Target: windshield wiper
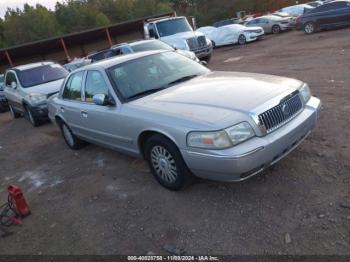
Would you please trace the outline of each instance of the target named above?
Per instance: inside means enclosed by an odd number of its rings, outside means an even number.
[[[179,83],[187,81],[192,79],[198,76],[200,76],[195,74],[193,75],[185,76],[175,80],[169,83],[168,86]]]
[[[136,98],[147,95],[155,93],[164,89],[165,89],[165,87],[161,87],[159,88],[155,88],[143,91],[139,93],[132,95],[128,97],[127,98],[127,99],[131,99]]]

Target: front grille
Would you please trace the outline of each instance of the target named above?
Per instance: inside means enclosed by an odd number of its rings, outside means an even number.
[[[205,36],[199,36],[198,39],[198,43],[199,47],[205,47],[206,45],[206,40]]]
[[[198,43],[196,38],[189,38],[191,39],[187,39],[187,43],[191,51],[197,49],[198,47]]]
[[[280,104],[259,115],[259,120],[262,125],[266,128],[267,133],[271,132],[275,130],[283,125],[289,121],[301,111],[302,107],[302,103],[300,98],[299,91],[296,91],[281,101]]]

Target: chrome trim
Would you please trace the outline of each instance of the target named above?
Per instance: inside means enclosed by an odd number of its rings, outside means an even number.
[[[268,108],[264,110],[257,112],[249,114],[253,120],[262,134],[264,136],[276,130],[292,120],[300,114],[304,109],[305,105],[298,89],[282,97],[283,98],[279,97],[278,101],[274,101],[273,103],[270,103]],[[281,106],[283,102],[287,102],[290,109],[294,111],[300,105],[296,105],[295,101],[291,101],[294,96],[299,96],[301,106],[299,110],[294,113],[295,114],[281,122],[280,121],[284,119],[285,116],[281,115],[281,113],[277,108]],[[273,126],[268,129],[263,122],[268,122],[268,126]],[[275,124],[279,122],[279,124]]]
[[[188,154],[192,155],[208,157],[215,158],[224,159],[228,160],[237,159],[249,156],[255,153],[264,149],[264,147],[262,146],[250,151],[239,155],[231,156],[216,155],[205,153],[196,152],[192,151],[187,151]]]

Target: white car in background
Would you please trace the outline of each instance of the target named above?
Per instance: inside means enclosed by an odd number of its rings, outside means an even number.
[[[202,27],[196,30],[202,33],[208,38],[212,41],[214,47],[222,46],[226,45],[237,44],[243,45],[249,42],[256,41],[264,35],[264,31],[262,27],[247,27],[243,25],[236,24],[232,24],[217,28],[212,26]]]

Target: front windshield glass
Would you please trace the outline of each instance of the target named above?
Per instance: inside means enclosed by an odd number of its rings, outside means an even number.
[[[18,72],[18,77],[22,87],[26,88],[46,83],[58,80],[64,78],[68,75],[68,71],[64,68],[61,66],[57,64],[51,64],[49,65],[45,65],[30,69]]]
[[[207,68],[175,52],[165,52],[151,55],[126,62],[112,67],[107,70],[113,83],[117,90],[124,100],[128,100],[141,97],[164,88],[170,87],[173,84],[188,80],[194,77],[206,74],[210,71]]]
[[[159,22],[156,24],[158,32],[160,37],[164,37],[175,34],[185,32],[192,31],[192,29],[189,24],[186,18],[181,18],[177,19],[173,19],[160,22]]]
[[[160,41],[151,41],[149,42],[145,42],[138,44],[132,45],[132,48],[134,52],[148,51],[155,50],[170,50],[168,51],[174,50],[172,47]]]

